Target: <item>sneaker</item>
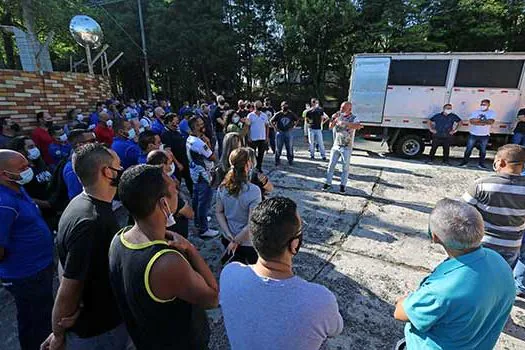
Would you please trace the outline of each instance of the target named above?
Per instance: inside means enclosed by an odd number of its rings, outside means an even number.
[[[332,186],[325,183],[323,186],[323,191],[328,191],[331,187]]]
[[[200,238],[205,239],[209,239],[217,237],[219,235],[219,231],[210,229],[209,229],[203,233],[199,234]]]
[[[316,158],[314,156],[310,156],[310,159],[314,160]]]
[[[478,166],[478,168],[483,170],[487,170],[489,169],[486,165],[482,164],[478,164],[477,168]]]
[[[328,158],[324,157],[321,159],[326,162],[328,160],[326,159]]]
[[[467,167],[468,166],[468,162],[463,161],[457,166],[463,167]]]
[[[209,223],[212,219],[212,217],[211,216],[207,216],[207,220]]]
[[[294,162],[292,161],[288,161],[288,164],[291,166],[293,166]]]
[[[341,193],[345,193],[345,186],[341,185],[339,191]]]

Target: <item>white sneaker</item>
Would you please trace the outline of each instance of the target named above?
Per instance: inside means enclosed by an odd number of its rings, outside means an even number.
[[[219,235],[219,231],[211,229],[209,229],[203,233],[199,235],[202,238],[214,238],[218,236]]]
[[[207,220],[209,223],[212,219],[212,217],[211,216],[207,216]]]

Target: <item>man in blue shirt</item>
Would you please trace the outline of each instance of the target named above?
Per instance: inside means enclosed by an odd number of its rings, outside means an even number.
[[[62,171],[62,175],[67,189],[67,194],[69,199],[73,198],[82,192],[83,188],[81,183],[73,169],[71,157],[70,156]],[[96,138],[95,134],[91,131],[83,130],[73,130],[70,134],[70,140],[74,149],[76,149],[81,146],[85,144],[92,143],[96,143]]]
[[[152,122],[151,129],[154,133],[160,135],[164,130],[164,124],[162,119],[166,113],[162,107],[156,107],[154,111],[154,121]]]
[[[20,153],[8,150],[0,150],[0,277],[2,284],[14,297],[17,309],[18,333],[20,344],[22,350],[31,350],[38,349],[41,342],[45,340],[51,329],[51,314],[53,303],[52,283],[53,279],[53,240],[52,235],[37,206],[24,190],[23,185],[31,181],[33,177],[33,172],[24,156]]]
[[[111,148],[116,152],[119,157],[121,161],[121,166],[126,169],[133,165],[137,164],[141,151],[138,145],[135,141],[136,137],[136,132],[131,125],[129,121],[124,120],[120,120],[113,125],[116,137],[115,137]]]
[[[106,108],[105,104],[102,102],[97,102],[96,106],[96,110],[92,113],[90,114],[89,119],[89,125],[90,129],[94,129],[98,124],[99,120],[99,113],[103,112]]]
[[[477,210],[466,203],[450,199],[442,199],[437,203],[430,216],[429,231],[432,241],[443,246],[448,255],[447,259],[437,266],[435,270],[423,280],[417,290],[398,300],[394,315],[396,319],[407,322],[405,329],[406,349],[492,349],[495,345],[512,309],[516,292],[512,272],[505,260],[495,251],[481,247],[481,240],[484,234],[483,218]]]
[[[160,136],[152,131],[147,130],[142,133],[139,136],[138,142],[141,152],[138,158],[138,164],[146,164],[147,160],[147,156],[151,151],[161,149],[161,140]]]
[[[443,164],[449,164],[449,160],[450,146],[453,136],[457,131],[460,125],[461,120],[457,115],[452,112],[452,104],[445,104],[442,111],[430,118],[430,122],[428,124],[430,131],[432,134],[432,144],[428,163],[433,162],[436,151],[439,146],[443,147]]]
[[[53,126],[50,131],[51,135],[54,140],[49,146],[48,150],[49,154],[53,159],[56,165],[58,163],[63,159],[69,157],[72,149],[71,145],[68,142],[68,137],[63,128],[59,126]]]

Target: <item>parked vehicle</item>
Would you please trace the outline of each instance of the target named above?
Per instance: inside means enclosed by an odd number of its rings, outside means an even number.
[[[454,112],[463,120],[454,140],[455,145],[464,145],[468,135],[470,114],[479,107],[481,99],[491,99],[491,107],[497,114],[496,122],[492,125],[490,143],[494,146],[505,144],[514,127],[518,110],[525,105],[524,53],[388,53],[383,54],[358,54],[353,57],[349,99],[354,104],[353,111],[365,125],[364,136],[379,136],[388,144],[390,151],[406,157],[415,157],[422,154],[431,137],[428,127],[429,118],[440,112],[444,103],[452,103]]]

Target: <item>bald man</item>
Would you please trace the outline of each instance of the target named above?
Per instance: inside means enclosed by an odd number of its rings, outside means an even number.
[[[38,349],[40,344],[51,331],[51,314],[53,303],[52,285],[53,277],[53,240],[52,235],[37,206],[24,190],[23,185],[31,181],[34,176],[26,158],[20,153],[8,150],[0,150],[0,277],[2,284],[14,297],[17,309],[18,331],[20,345],[22,350],[31,350]]]
[[[350,161],[353,145],[355,135],[355,131],[363,127],[360,123],[359,119],[352,112],[352,104],[347,101],[341,104],[340,111],[335,113],[332,117],[329,125],[333,130],[334,139],[332,148],[330,154],[330,160],[328,169],[326,182],[323,187],[323,190],[329,190],[331,186],[336,164],[342,157],[343,167],[340,186],[340,193],[345,193],[349,172]]]
[[[99,112],[99,119],[98,124],[94,131],[98,142],[103,143],[107,146],[111,147],[113,140],[114,136],[114,132],[112,128],[113,124],[113,120],[110,117],[108,113],[104,112]]]
[[[151,127],[151,131],[160,136],[164,130],[164,124],[163,119],[165,114],[166,114],[165,110],[161,107],[156,107],[154,111],[154,120]]]

